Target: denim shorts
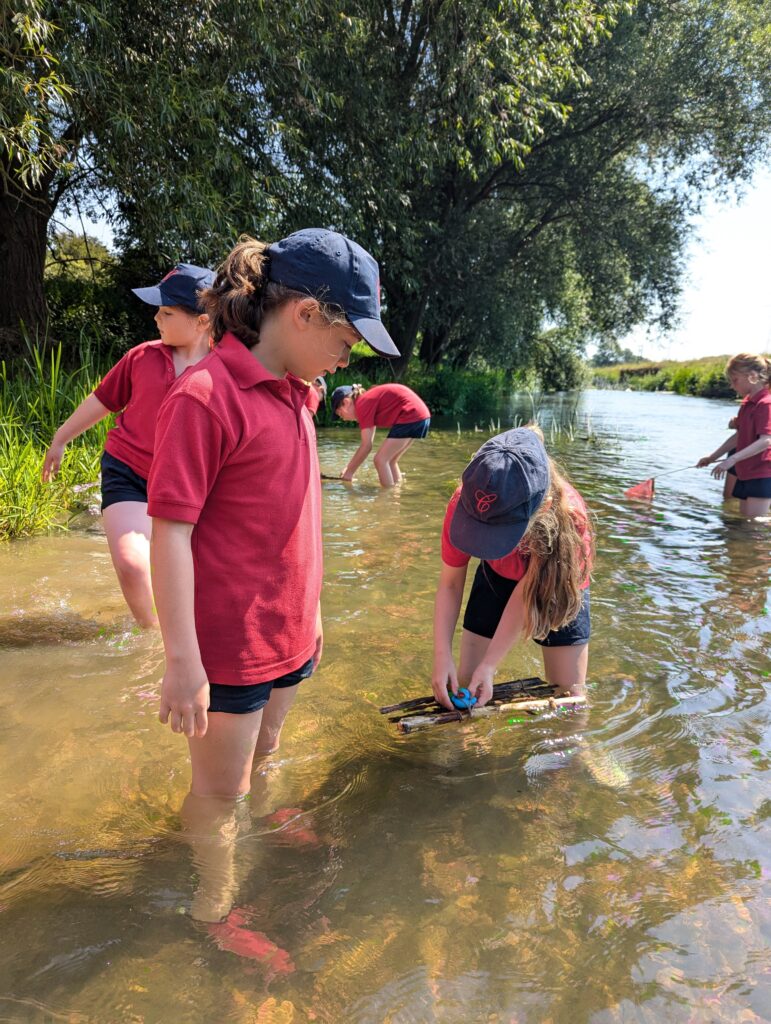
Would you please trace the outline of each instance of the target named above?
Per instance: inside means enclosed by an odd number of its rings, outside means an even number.
[[[268,703],[272,689],[288,688],[297,685],[303,680],[309,678],[313,672],[313,657],[299,668],[274,680],[256,684],[238,685],[230,685],[210,683],[210,702],[208,710],[212,712],[221,712],[233,714],[247,714],[261,709]]]
[[[429,418],[415,422],[395,424],[390,430],[386,437],[400,439],[409,438],[420,439],[424,438],[428,435],[431,421]]]
[[[141,502],[147,504],[147,481],[140,476],[123,461],[104,451],[101,458],[101,477],[102,511],[112,504],[125,501]]]
[[[485,562],[480,562],[475,575],[464,616],[463,628],[475,634],[489,638],[493,637],[509,599],[517,585],[517,581],[506,578],[497,573]],[[577,646],[588,643],[590,638],[590,604],[589,587],[582,591],[582,607],[574,620],[561,628],[550,632],[546,637],[534,642],[542,646],[553,647]]]
[[[771,498],[771,477],[764,477],[745,480],[737,479],[734,485],[733,493],[733,497],[737,499],[756,498]]]

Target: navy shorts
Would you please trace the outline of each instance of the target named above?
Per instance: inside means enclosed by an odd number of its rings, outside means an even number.
[[[731,476],[736,476],[736,466],[731,466],[730,470],[726,470],[726,472],[731,474]],[[730,452],[726,452],[724,457],[727,459],[730,455],[736,455],[736,449],[732,448]],[[736,497],[736,495],[733,496]]]
[[[273,688],[287,688],[297,685],[303,680],[309,678],[313,672],[313,657],[299,668],[274,680],[256,684],[238,685],[210,684],[210,702],[208,710],[212,712],[221,712],[233,714],[245,714],[262,709],[268,702]]]
[[[771,498],[771,477],[748,479],[744,480],[737,479],[734,484],[733,497],[737,499],[756,498]]]
[[[147,503],[147,481],[140,476],[123,461],[104,451],[101,458],[101,477],[102,511],[110,505],[125,501],[133,501]]]
[[[407,438],[421,439],[426,437],[429,432],[431,420],[428,418],[423,420],[410,423],[402,423],[394,425],[390,430],[387,436],[389,438],[403,439]]]
[[[464,616],[463,628],[475,634],[489,638],[493,637],[509,599],[517,585],[517,581],[506,578],[495,572],[486,562],[480,562],[475,575]],[[549,633],[546,637],[535,642],[541,646],[554,647],[576,646],[588,643],[590,638],[590,597],[588,588],[583,591],[582,606],[576,618],[565,626]]]

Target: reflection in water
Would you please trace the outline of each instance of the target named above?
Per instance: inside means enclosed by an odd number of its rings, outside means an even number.
[[[552,411],[571,426],[550,444],[596,515],[598,545],[588,711],[510,721],[504,716],[404,737],[392,732],[376,708],[426,691],[431,661],[430,622],[442,516],[450,485],[487,433],[439,429],[417,450],[399,495],[385,495],[366,473],[353,488],[325,483],[326,654],[318,675],[303,686],[278,752],[257,765],[251,801],[200,809],[184,801],[189,770],[184,742],[156,724],[156,696],[162,656],[158,639],[128,629],[102,537],[79,533],[16,544],[0,551],[2,818],[0,833],[0,1018],[16,1021],[333,1022],[461,1022],[761,1021],[767,1019],[768,872],[769,658],[771,554],[767,526],[744,524],[707,475],[696,471],[664,479],[650,508],[623,500],[628,483],[696,457],[726,419],[722,404],[672,396],[594,393],[540,408],[548,444]],[[192,900],[218,900],[225,891],[236,907],[224,925],[202,926],[191,921]],[[538,652],[523,644],[505,663],[511,678],[538,672]],[[320,437],[321,465],[338,466],[348,443],[343,431]],[[502,413],[502,428],[532,412],[527,402]],[[201,891],[208,864],[222,891]]]

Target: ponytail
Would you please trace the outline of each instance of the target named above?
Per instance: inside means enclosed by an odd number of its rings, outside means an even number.
[[[767,386],[771,383],[771,359],[763,355],[755,355],[747,353],[741,353],[732,357],[725,366],[726,377],[732,372],[750,373],[754,371]]]
[[[529,558],[528,567],[522,582],[525,613],[524,636],[540,640],[545,638],[549,632],[559,629],[576,619],[582,605],[582,587],[589,573],[593,554],[593,542],[586,515],[582,510],[571,506],[568,497],[568,482],[549,456],[550,484],[543,502],[532,518],[521,543],[523,551]],[[538,425],[530,426],[542,438]]]
[[[257,240],[247,235],[243,235],[218,269],[214,284],[200,293],[201,303],[210,319],[212,337],[218,343],[226,332],[231,332],[248,348],[259,343],[262,324],[267,315],[289,301],[306,299],[315,297],[269,280],[269,244]],[[316,299],[320,313],[328,324],[349,324],[344,311],[338,307]]]

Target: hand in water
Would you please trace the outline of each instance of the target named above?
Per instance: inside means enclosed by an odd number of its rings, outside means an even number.
[[[448,689],[454,693],[458,691],[457,669],[450,653],[440,657],[435,657],[432,678],[432,690],[435,698],[438,703],[449,710],[453,710],[453,705],[448,694]]]
[[[480,707],[485,705],[491,698],[493,694],[493,682],[495,671],[493,667],[481,663],[476,669],[473,674],[470,682],[468,688],[472,696],[477,697],[477,705]]]

